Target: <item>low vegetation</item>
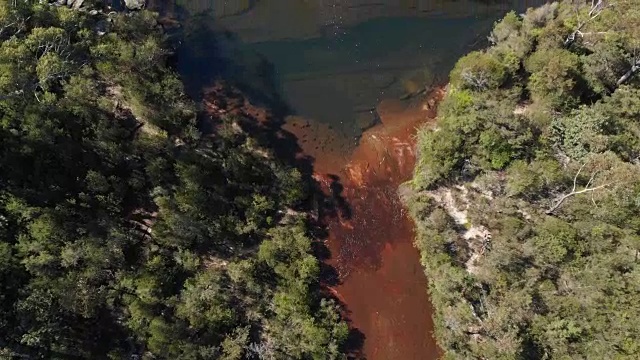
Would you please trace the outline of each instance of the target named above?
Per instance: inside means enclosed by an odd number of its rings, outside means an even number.
[[[636,359],[640,350],[640,220],[640,8],[635,0],[566,1],[531,9],[522,15],[511,13],[494,25],[488,48],[462,57],[451,73],[447,95],[440,106],[437,126],[422,129],[419,138],[419,158],[412,183],[413,195],[407,201],[418,228],[417,241],[429,281],[429,289],[435,309],[436,337],[449,359]]]

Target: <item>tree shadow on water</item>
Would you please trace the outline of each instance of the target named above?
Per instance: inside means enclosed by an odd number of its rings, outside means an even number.
[[[212,85],[218,80],[222,80],[237,89],[250,100],[253,105],[268,108],[276,118],[283,118],[292,111],[281,98],[279,87],[272,64],[260,54],[253,50],[233,33],[217,25],[213,14],[209,12],[191,16],[186,15],[184,11],[180,11],[184,19],[180,45],[178,46],[177,55],[179,59],[177,66],[185,84],[187,93],[195,100],[202,100],[202,90]]]
[[[268,109],[268,118],[261,122],[247,114],[241,117],[241,126],[257,141],[259,146],[270,149],[275,157],[286,164],[299,170],[307,187],[308,201],[301,202],[295,210],[309,214],[309,235],[313,239],[312,250],[320,261],[320,291],[327,297],[333,298],[340,308],[344,318],[349,319],[348,307],[329,289],[340,284],[340,277],[336,269],[328,263],[332,256],[331,252],[324,242],[329,236],[326,219],[338,216],[342,219],[350,219],[352,215],[351,208],[343,194],[344,188],[338,175],[329,175],[327,183],[321,183],[314,178],[314,158],[304,153],[298,142],[296,135],[283,129],[286,116],[294,114],[281,95],[280,87],[274,66],[263,56],[253,51],[236,36],[218,27],[213,23],[215,18],[210,14],[189,17],[184,26],[181,43],[176,54],[178,69],[185,84],[187,93],[200,104],[204,98],[204,90],[221,81],[230,89],[236,89],[224,94],[221,102],[237,100],[234,96],[244,97],[254,107]],[[365,339],[364,334],[351,326],[349,337],[344,347],[351,359],[363,359],[362,350]],[[211,121],[203,116],[200,120],[201,130],[205,133],[212,133]]]
[[[333,208],[338,210],[341,218],[348,220],[352,218],[352,212],[351,207],[346,199],[343,195],[344,187],[341,182],[339,176],[332,174],[327,175],[331,181],[329,187],[331,198],[333,200],[334,204]]]
[[[347,352],[348,359],[352,359],[365,360],[367,359],[362,350],[366,339],[366,335],[356,328],[351,328],[345,345]]]

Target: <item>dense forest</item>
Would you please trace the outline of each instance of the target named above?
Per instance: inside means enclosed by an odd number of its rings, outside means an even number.
[[[325,359],[338,358],[349,328],[340,319],[335,305],[319,295],[319,262],[312,254],[307,218],[294,210],[305,201],[306,191],[299,171],[274,159],[271,149],[258,147],[258,142],[243,130],[242,119],[229,118],[216,125],[213,134],[202,134],[198,129],[196,104],[184,94],[182,81],[170,68],[171,50],[153,12],[108,13],[51,6],[45,2],[1,0],[0,13],[0,357],[39,359]]]
[[[435,310],[436,336],[448,359],[637,359],[640,352],[640,129],[640,3],[636,0],[568,0],[549,4],[520,14],[511,13],[495,24],[486,49],[463,56],[451,73],[446,96],[440,106],[437,123],[419,131],[419,157],[407,202],[418,227],[417,243],[429,282],[429,289]]]

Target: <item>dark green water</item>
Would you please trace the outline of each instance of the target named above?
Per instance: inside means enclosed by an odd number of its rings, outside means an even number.
[[[174,3],[151,2],[151,6],[178,16],[183,22],[187,36],[179,55],[179,67],[193,95],[218,78],[224,78],[244,90],[255,102],[278,110],[281,115],[294,115],[329,124],[347,137],[356,137],[377,118],[372,110],[382,99],[397,98],[445,80],[456,59],[476,46],[484,45],[487,34],[493,22],[511,8],[522,11],[528,6],[542,1],[508,1],[488,6],[479,1],[343,0],[179,0]]]

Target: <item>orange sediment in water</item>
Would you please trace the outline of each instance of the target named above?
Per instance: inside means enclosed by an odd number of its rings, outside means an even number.
[[[313,162],[314,174],[330,173],[342,167],[345,163],[349,161],[349,155],[356,146],[355,140],[347,139],[329,125],[297,116],[289,116],[283,126],[283,130],[295,135],[298,145],[302,150],[300,156],[312,157]]]
[[[431,319],[432,311],[427,292],[427,280],[424,275],[418,252],[413,246],[414,226],[408,217],[397,193],[398,186],[411,178],[415,159],[415,136],[419,127],[435,117],[435,105],[444,92],[436,90],[422,103],[407,107],[399,101],[383,101],[377,108],[382,123],[366,131],[356,146],[345,140],[341,143],[340,137],[324,125],[293,126],[293,122],[286,124],[285,129],[295,134],[304,154],[314,158],[314,176],[326,193],[341,199],[345,209],[323,216],[323,220],[328,229],[326,244],[332,256],[326,261],[338,271],[339,284],[332,287],[329,291],[345,304],[347,316],[353,328],[357,328],[364,336],[363,354],[368,360],[408,359],[437,359],[439,350],[432,336],[433,324]],[[301,119],[292,119],[304,123]],[[337,182],[339,191],[335,191]]]
[[[290,116],[280,130],[294,136],[300,149],[296,156],[313,160],[313,176],[326,196],[331,199],[337,210],[321,212],[319,218],[327,230],[326,246],[331,254],[326,261],[337,273],[337,284],[329,286],[325,289],[344,305],[344,313],[353,329],[357,329],[364,337],[364,344],[352,357],[365,357],[370,360],[430,360],[439,357],[439,350],[432,336],[432,311],[427,292],[427,282],[420,261],[418,251],[413,247],[414,227],[398,196],[398,186],[411,178],[415,161],[415,136],[418,128],[433,119],[436,113],[435,105],[443,97],[443,90],[435,90],[423,101],[409,106],[399,101],[385,100],[376,107],[381,123],[365,131],[358,142],[344,136],[330,126],[300,117]],[[229,115],[238,115],[251,119],[261,126],[267,126],[272,118],[269,112],[251,104],[237,91],[222,84],[216,84],[205,91],[205,107],[214,120]]]

